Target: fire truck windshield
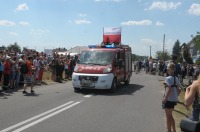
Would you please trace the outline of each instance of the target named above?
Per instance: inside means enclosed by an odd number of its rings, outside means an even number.
[[[80,58],[78,62],[78,64],[82,64],[95,65],[108,65],[112,63],[114,56],[114,52],[110,51],[98,51],[95,50],[91,51],[83,51],[80,56]]]

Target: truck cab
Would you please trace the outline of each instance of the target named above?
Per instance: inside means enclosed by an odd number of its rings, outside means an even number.
[[[132,76],[132,62],[131,55],[132,57],[131,48],[127,45],[126,45],[104,44],[102,45],[92,45],[88,46],[88,49],[84,50],[81,54],[79,60],[78,60],[73,72],[72,79],[72,83],[75,91],[83,89],[110,89],[113,93],[117,88],[119,83],[124,82],[125,84],[129,84],[131,76]]]

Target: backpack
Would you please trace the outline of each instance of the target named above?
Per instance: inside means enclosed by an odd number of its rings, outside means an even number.
[[[21,66],[21,71],[20,69],[21,73],[22,74],[27,74],[28,72],[28,68],[26,63],[23,63]]]

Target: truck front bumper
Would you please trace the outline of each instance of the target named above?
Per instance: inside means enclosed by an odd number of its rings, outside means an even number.
[[[72,78],[72,83],[74,88],[78,88],[83,89],[81,88],[90,89],[110,89],[112,85],[112,83],[114,76],[112,73],[106,74],[89,74],[77,73],[73,73]]]

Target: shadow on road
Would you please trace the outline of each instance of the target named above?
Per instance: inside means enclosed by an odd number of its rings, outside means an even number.
[[[91,89],[83,89],[77,92],[84,95],[91,94],[95,94],[95,96],[100,95],[111,96],[126,95],[132,95],[137,91],[138,91],[145,86],[141,85],[135,84],[130,84],[126,86],[127,85],[120,84],[119,88],[113,93],[108,90]]]
[[[26,93],[28,94],[24,94],[24,96],[28,96],[37,97],[41,94],[31,93]]]

